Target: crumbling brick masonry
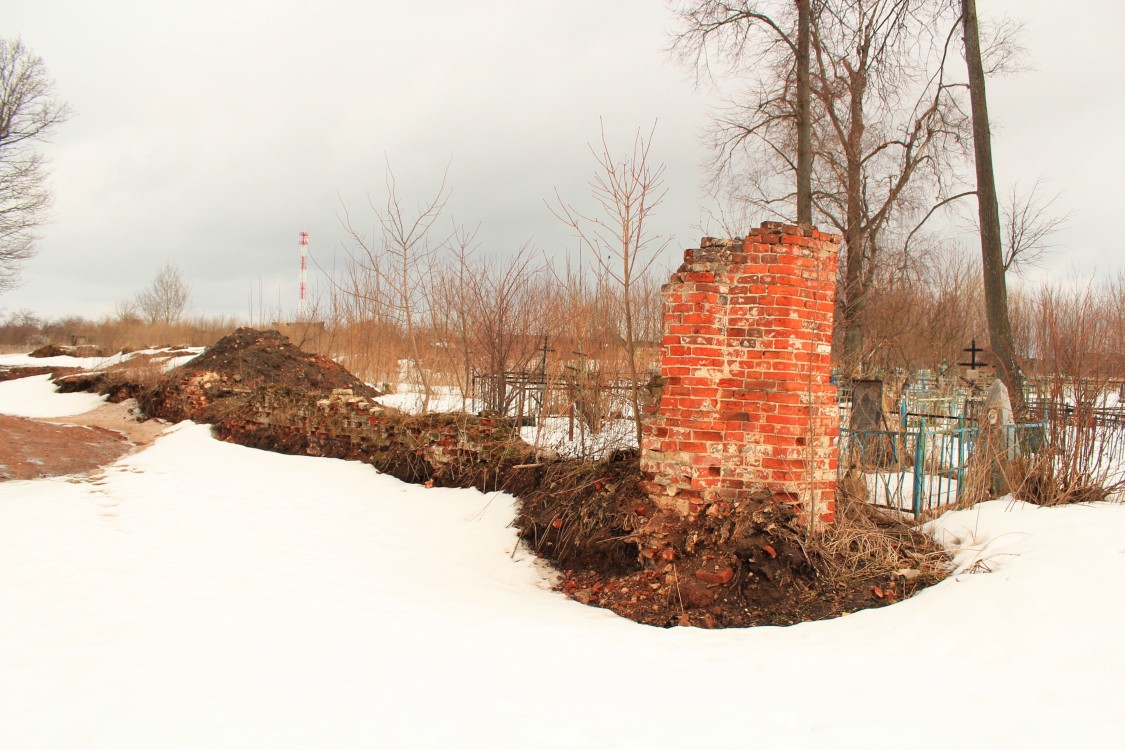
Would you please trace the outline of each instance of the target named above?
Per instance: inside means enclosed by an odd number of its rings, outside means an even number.
[[[839,421],[834,386],[830,381],[830,356],[839,236],[771,221],[741,240],[702,239],[700,249],[686,250],[684,263],[663,288],[662,387],[644,425],[640,466],[647,476],[646,489],[658,505],[686,516],[704,512],[726,516],[748,498],[800,503],[805,515],[829,523],[833,518]]]

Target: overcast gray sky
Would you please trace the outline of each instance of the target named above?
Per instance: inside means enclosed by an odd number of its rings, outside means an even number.
[[[175,262],[193,287],[193,312],[249,316],[251,291],[263,290],[266,306],[296,308],[299,231],[308,231],[314,256],[328,264],[346,241],[338,216],[343,203],[359,223],[372,221],[366,195],[382,199],[386,158],[408,202],[431,196],[449,164],[450,219],[479,228],[483,251],[503,254],[530,240],[554,258],[576,249],[576,241],[543,204],[556,190],[578,202],[587,192],[593,164],[586,144],[598,139],[600,118],[612,145],[623,151],[636,130],[658,122],[652,155],[667,165],[668,196],[661,212],[659,232],[675,235],[674,253],[696,243],[706,201],[699,136],[708,118],[708,93],[694,90],[686,73],[665,52],[673,20],[662,0],[558,0],[173,2],[10,0],[5,4],[3,36],[18,36],[41,57],[76,115],[59,129],[50,148],[54,219],[43,230],[39,256],[25,268],[23,287],[0,296],[0,313],[27,308],[47,318],[77,313],[98,318],[146,285],[165,262]],[[1065,8],[1050,0],[979,0],[982,16],[1008,15],[1026,23],[1023,39],[1033,71],[989,83],[999,187],[1044,177],[1070,219],[1049,272],[1058,275],[1117,273],[1125,263],[1125,223],[1119,218],[1125,162],[1125,88],[1121,81],[1125,8],[1115,0],[1085,0]]]

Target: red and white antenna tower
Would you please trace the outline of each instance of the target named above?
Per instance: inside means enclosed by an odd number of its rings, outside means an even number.
[[[304,321],[307,317],[307,301],[306,297],[307,281],[308,231],[301,231],[299,235],[300,237],[300,283],[297,315],[298,319]]]

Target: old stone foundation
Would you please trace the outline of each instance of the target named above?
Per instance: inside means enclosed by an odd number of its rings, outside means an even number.
[[[833,520],[839,422],[835,387],[830,381],[830,356],[839,236],[769,221],[741,240],[702,239],[700,248],[687,250],[682,265],[663,288],[664,331],[659,392],[644,423],[640,465],[647,478],[644,488],[660,508],[687,517],[703,513],[725,518],[747,501],[796,503],[801,516],[824,523]]]

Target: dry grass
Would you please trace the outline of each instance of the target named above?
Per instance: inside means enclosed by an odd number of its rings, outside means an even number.
[[[166,352],[158,354],[139,354],[102,370],[110,382],[132,383],[146,389],[156,387],[163,375],[170,355]]]
[[[1105,500],[1125,490],[1125,474],[1119,463],[1125,447],[1125,434],[1120,430],[1103,428],[1097,438],[1097,447],[1086,451],[1054,441],[1035,454],[1020,457],[1005,466],[1005,478],[1016,498],[1039,505],[1052,506]]]
[[[842,581],[897,575],[907,578],[923,577],[935,581],[945,577],[949,570],[949,556],[935,540],[911,524],[903,514],[881,509],[867,502],[864,494],[857,493],[854,484],[845,477],[837,487],[835,520],[809,539],[809,547],[826,564],[830,577]]]

